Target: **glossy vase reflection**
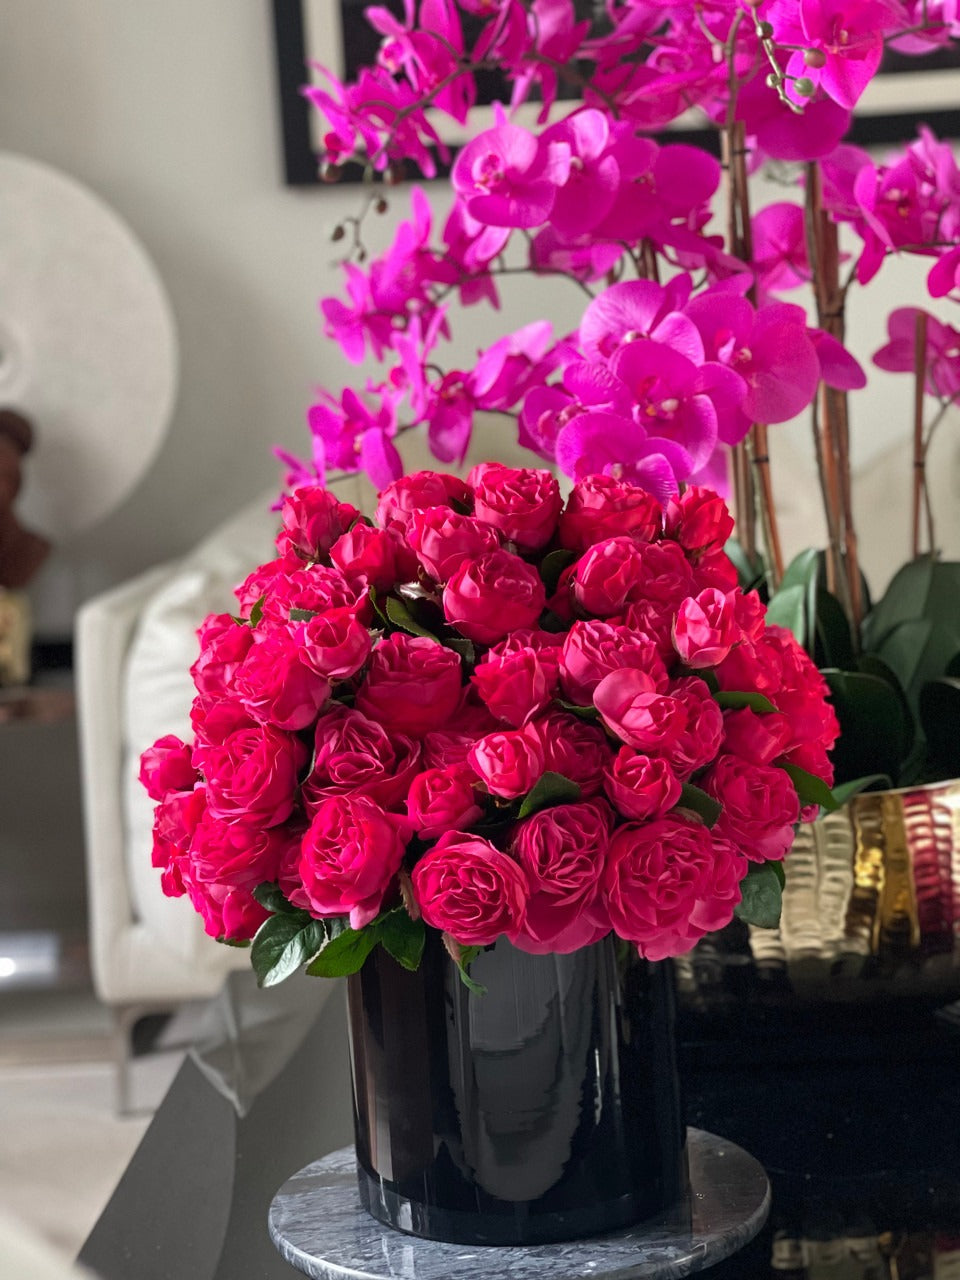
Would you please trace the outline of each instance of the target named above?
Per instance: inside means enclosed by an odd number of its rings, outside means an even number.
[[[419,971],[408,973],[378,948],[348,984],[358,1172],[362,1202],[379,1221],[416,1235],[465,1244],[542,1243],[610,1231],[648,1218],[680,1197],[686,1185],[685,1151],[674,1045],[672,974],[667,964],[652,964],[624,954],[612,937],[567,956],[531,956],[502,940],[475,960],[470,974],[487,989],[484,996],[467,991],[436,935],[431,935]]]

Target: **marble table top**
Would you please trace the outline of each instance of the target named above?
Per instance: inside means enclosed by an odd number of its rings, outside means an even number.
[[[309,1165],[284,1183],[271,1203],[269,1233],[284,1259],[314,1280],[446,1280],[483,1274],[485,1280],[671,1280],[711,1267],[747,1244],[764,1225],[770,1206],[770,1185],[761,1164],[739,1147],[702,1130],[690,1129],[687,1138],[691,1186],[685,1202],[639,1226],[601,1237],[529,1247],[461,1246],[418,1239],[377,1223],[360,1205],[353,1147],[343,1148]]]

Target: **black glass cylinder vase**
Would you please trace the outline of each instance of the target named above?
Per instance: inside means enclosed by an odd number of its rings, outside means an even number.
[[[462,1244],[533,1244],[572,1239],[622,1228],[652,1216],[678,1199],[686,1188],[686,1157],[675,1053],[673,982],[669,964],[645,962],[612,937],[568,955],[528,955],[502,939],[475,959],[470,975],[486,989],[484,995],[466,989],[437,935],[431,930],[419,971],[407,972],[379,947],[348,982],[358,1175],[362,1203],[378,1221],[420,1237]]]

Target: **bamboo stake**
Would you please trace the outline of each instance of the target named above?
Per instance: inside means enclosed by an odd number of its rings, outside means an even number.
[[[923,423],[925,386],[926,382],[927,319],[925,311],[917,310],[915,328],[914,370],[915,377],[914,414],[913,486],[912,529],[912,555],[915,560],[920,554],[920,531],[921,505],[925,500],[928,513],[930,509],[929,497],[927,493]],[[928,549],[932,553],[934,549],[932,545]]]

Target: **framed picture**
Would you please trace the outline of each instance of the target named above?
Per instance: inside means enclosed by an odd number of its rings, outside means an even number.
[[[366,25],[362,13],[371,0],[273,0],[279,95],[282,127],[285,179],[288,185],[320,185],[319,160],[322,150],[323,117],[302,97],[301,88],[317,76],[311,64],[318,63],[347,80],[375,60],[380,37]],[[960,50],[917,58],[889,55],[883,72],[873,80],[860,103],[849,140],[865,147],[904,142],[915,136],[917,124],[926,121],[938,136],[960,138]],[[700,145],[715,135],[713,130],[698,128],[692,116],[689,129],[680,126],[673,132]],[[602,16],[605,0],[574,0],[582,16]],[[481,85],[480,98],[488,103],[502,94],[494,76]],[[444,138],[454,146],[466,138],[452,122],[445,122]],[[485,113],[478,107],[472,121],[475,131],[486,127]],[[402,13],[402,1],[386,4]],[[532,121],[537,109],[535,104],[529,108]]]

